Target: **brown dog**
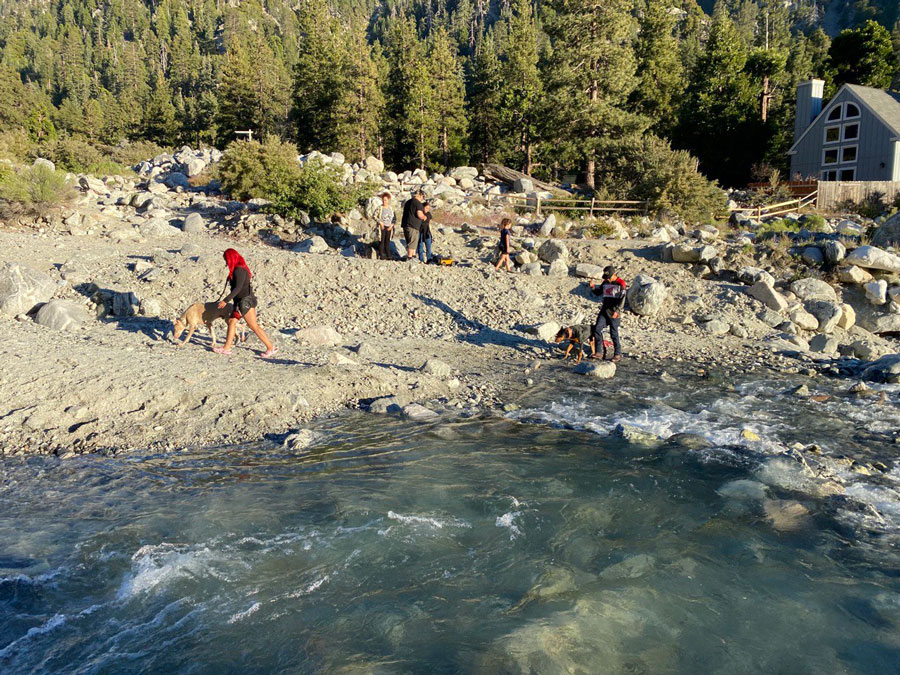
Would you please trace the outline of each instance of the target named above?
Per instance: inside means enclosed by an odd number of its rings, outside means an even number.
[[[222,319],[226,321],[231,317],[234,311],[234,306],[230,303],[220,310],[216,301],[207,303],[196,303],[190,306],[181,317],[174,322],[172,339],[176,341],[176,346],[182,346],[189,342],[195,330],[201,323],[206,325],[211,337],[212,346],[216,346],[216,338],[213,326],[216,319]],[[241,342],[245,339],[245,329],[241,323],[238,327]],[[188,327],[188,334],[182,342],[178,342],[179,335]]]

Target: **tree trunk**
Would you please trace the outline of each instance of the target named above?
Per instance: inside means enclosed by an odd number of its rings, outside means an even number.
[[[445,169],[449,169],[449,156],[448,137],[448,133],[445,125],[442,129],[442,146],[443,162]]]
[[[595,179],[596,165],[593,148],[590,148],[587,153],[586,162],[586,184],[592,191],[595,187]],[[595,104],[599,98],[599,85],[597,80],[593,79],[590,84],[589,97],[591,104]],[[592,63],[592,68],[596,69],[596,64]]]
[[[769,102],[771,98],[770,87],[770,80],[768,74],[763,77],[761,101],[761,118],[763,122],[767,122]]]

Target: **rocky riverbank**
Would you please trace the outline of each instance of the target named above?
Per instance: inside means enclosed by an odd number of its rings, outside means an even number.
[[[834,235],[800,240],[803,256],[777,250],[751,231],[650,221],[607,219],[602,232],[550,217],[521,216],[516,228],[518,274],[496,273],[489,265],[496,241],[495,213],[481,214],[481,227],[460,220],[460,209],[439,210],[434,250],[458,261],[451,267],[372,260],[364,214],[330,224],[294,224],[274,235],[269,215],[186,184],[158,163],[141,167],[144,181],[79,177],[80,198],[70,211],[36,222],[7,222],[0,231],[0,368],[6,412],[0,418],[0,453],[72,452],[148,446],[173,447],[240,442],[265,437],[281,440],[310,418],[351,404],[421,419],[442,408],[473,413],[513,409],[519,395],[538,383],[555,352],[548,341],[560,326],[592,321],[597,308],[586,284],[607,264],[615,264],[630,286],[623,328],[627,358],[617,369],[584,367],[579,371],[600,377],[656,377],[673,363],[702,372],[742,373],[763,369],[818,377],[822,375],[881,380],[897,379],[900,367],[890,355],[898,350],[890,337],[897,318],[895,284],[900,259],[886,250],[858,246],[864,223],[850,236],[848,223],[833,223]],[[229,359],[211,353],[202,327],[190,345],[177,349],[169,339],[172,322],[192,303],[216,299],[224,281],[223,249],[238,246],[253,269],[262,322],[281,350],[272,362],[256,360],[254,339]],[[397,177],[398,188],[424,178],[433,193],[439,182],[412,174]],[[478,190],[483,181],[462,171],[458,182]]]

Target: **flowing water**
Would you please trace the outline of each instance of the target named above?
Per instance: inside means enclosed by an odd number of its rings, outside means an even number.
[[[640,377],[607,395],[595,384],[567,377],[532,393],[524,406],[504,419],[447,417],[426,426],[354,412],[320,422],[310,449],[288,451],[275,444],[112,457],[9,459],[0,468],[0,673],[256,672],[437,673],[475,672],[592,673],[888,673],[900,671],[900,476],[893,439],[900,426],[896,391],[885,390],[884,401],[838,395],[822,403],[785,395],[786,384],[753,379],[732,384],[686,378],[674,386]],[[789,453],[795,442],[820,444],[824,458],[841,454],[885,463],[882,471],[819,478]],[[638,438],[630,442],[609,433],[621,422],[670,440]]]

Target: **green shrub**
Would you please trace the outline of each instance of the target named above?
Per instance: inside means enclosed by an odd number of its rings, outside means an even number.
[[[811,231],[818,232],[824,231],[826,222],[824,217],[818,214],[808,214],[802,219],[803,227]]]
[[[66,181],[65,174],[60,171],[55,171],[44,165],[36,165],[19,169],[4,166],[0,172],[0,199],[6,202],[8,207],[34,214],[41,215],[70,201],[74,196],[74,190]]]
[[[0,133],[0,159],[5,159],[13,161],[22,161],[32,156],[35,147],[33,142],[29,138],[24,129],[10,129]]]
[[[95,175],[115,175],[126,176],[133,175],[131,169],[121,164],[112,157],[113,147],[94,145],[81,136],[71,136],[66,138],[47,142],[40,146],[38,154],[54,162],[57,168],[76,173],[83,173]]]
[[[698,160],[685,151],[673,150],[667,141],[651,135],[609,142],[598,153],[598,165],[602,167],[598,183],[607,194],[618,195],[620,199],[648,200],[651,211],[667,210],[679,215],[687,220],[696,222],[709,221],[725,206],[725,194],[715,183],[710,181],[699,172]]]
[[[301,212],[307,212],[312,219],[323,220],[336,213],[343,213],[355,207],[360,201],[374,195],[375,184],[348,186],[342,184],[342,174],[334,168],[317,161],[307,163],[302,169],[297,160],[297,148],[270,136],[264,143],[237,140],[228,146],[218,167],[218,174],[223,186],[235,199],[244,200],[258,198],[270,200],[269,211],[286,217],[299,218]]]
[[[302,211],[308,213],[310,217],[316,220],[324,220],[334,214],[347,212],[355,207],[362,201],[374,195],[377,186],[371,183],[347,186],[343,184],[341,172],[316,160],[306,164],[295,181],[286,180],[278,181],[278,188],[272,193],[270,210],[286,217],[299,218]]]
[[[124,141],[106,149],[106,153],[110,160],[124,167],[133,167],[142,162],[153,158],[170,150],[150,141]]]
[[[274,137],[269,137],[262,143],[255,141],[234,141],[226,148],[218,168],[218,174],[223,186],[234,199],[244,201],[255,198],[272,199],[277,195],[283,195],[299,179],[300,169],[297,158],[298,152],[295,146],[282,142]]]

